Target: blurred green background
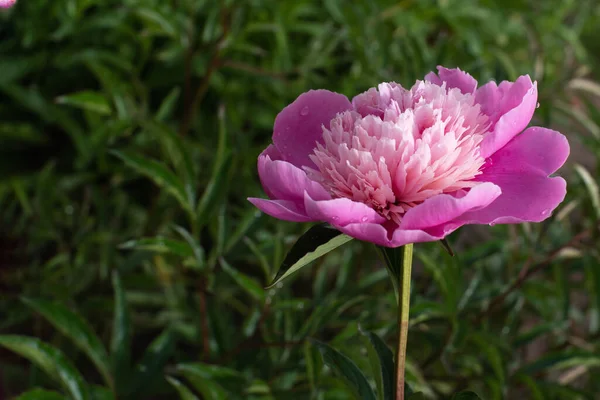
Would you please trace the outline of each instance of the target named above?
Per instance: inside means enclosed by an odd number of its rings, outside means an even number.
[[[256,158],[269,142],[275,114],[309,88],[325,88],[352,96],[385,80],[410,86],[438,65],[463,68],[480,81],[511,79],[527,73],[538,81],[540,106],[532,123],[558,129],[569,138],[573,154],[560,173],[569,181],[567,198],[550,219],[540,224],[462,228],[448,238],[457,255],[451,258],[437,243],[416,245],[407,382],[427,399],[443,399],[456,390],[471,388],[485,399],[600,399],[600,250],[598,245],[600,128],[600,3],[596,0],[408,0],[404,1],[284,0],[19,0],[15,7],[0,14],[0,399],[349,399],[352,395],[324,364],[308,337],[327,342],[354,360],[366,373],[370,373],[365,343],[358,326],[376,332],[393,347],[395,332],[395,300],[385,269],[372,245],[352,241],[274,288],[265,290],[291,245],[309,225],[282,222],[261,214],[246,201],[247,196],[264,197],[256,172]]]

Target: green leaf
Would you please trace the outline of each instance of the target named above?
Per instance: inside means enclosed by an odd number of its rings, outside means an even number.
[[[177,391],[181,400],[200,400],[190,389],[181,382],[178,380],[172,377],[167,376],[166,379]]]
[[[395,378],[394,374],[395,372],[394,357],[393,353],[385,343],[374,333],[360,330],[361,334],[367,338],[370,346],[368,347],[369,357],[377,385],[378,397],[383,400],[395,400],[394,385]]]
[[[251,296],[262,303],[265,298],[265,291],[261,285],[254,279],[240,272],[227,263],[225,259],[221,258],[220,261],[221,266],[226,273],[243,289]]]
[[[123,286],[119,274],[115,271],[112,277],[114,293],[114,302],[113,329],[111,347],[112,369],[115,380],[115,385],[119,394],[126,386],[129,378],[131,351],[131,323]]]
[[[181,373],[191,385],[198,390],[205,400],[218,400],[227,399],[231,398],[231,394],[238,394],[242,392],[245,386],[246,380],[238,371],[224,367],[197,362],[195,363],[187,363],[177,365],[177,371]]]
[[[87,91],[83,91],[58,97],[55,101],[59,104],[63,104],[90,111],[103,115],[109,115],[112,111],[109,103],[105,96],[98,92],[86,90]]]
[[[84,379],[77,370],[61,351],[56,348],[45,343],[36,338],[14,335],[0,335],[0,346],[12,351],[26,358],[43,370],[52,378],[59,383],[70,395],[74,400],[85,400],[90,399]]]
[[[118,247],[122,249],[130,249],[145,250],[157,253],[172,254],[184,257],[194,257],[194,254],[189,245],[181,241],[173,239],[161,237],[156,237],[152,238],[145,238],[127,241]]]
[[[451,400],[478,400],[482,399],[474,392],[470,391],[461,391],[461,392],[454,394],[451,398]]]
[[[600,189],[598,184],[594,178],[590,173],[585,167],[581,165],[576,163],[575,166],[575,170],[582,180],[587,190],[594,210],[596,215],[596,219],[600,219]]]
[[[62,305],[42,300],[38,300],[23,298],[24,303],[39,313],[45,318],[57,329],[72,340],[78,348],[84,352],[96,366],[107,384],[111,387],[113,386],[113,380],[110,371],[108,354],[104,346],[96,334],[86,321],[78,314],[68,309]]]
[[[407,397],[407,400],[426,400],[425,394],[422,392],[418,392],[412,394]]]
[[[330,227],[326,224],[319,224],[312,227],[298,239],[284,260],[270,286],[271,287],[313,261],[319,258],[340,246],[352,240],[352,238]]]
[[[24,393],[19,396],[14,400],[68,400],[61,394],[56,392],[43,389],[35,388]]]
[[[323,358],[323,362],[333,370],[337,374],[341,377],[346,384],[352,391],[357,399],[362,400],[375,400],[376,398],[371,387],[368,382],[366,377],[359,369],[353,361],[330,346],[324,343],[312,339],[311,341],[317,346]]]
[[[149,345],[137,367],[134,375],[130,381],[129,389],[128,393],[138,395],[146,393],[152,388],[152,383],[154,383],[162,377],[162,369],[175,349],[176,341],[176,337],[170,329],[166,329]]]
[[[160,187],[164,189],[170,194],[175,197],[182,207],[189,212],[193,212],[190,205],[187,200],[187,196],[184,184],[165,164],[158,161],[141,156],[132,152],[114,150],[110,152],[121,159],[125,164],[141,174],[151,179]]]

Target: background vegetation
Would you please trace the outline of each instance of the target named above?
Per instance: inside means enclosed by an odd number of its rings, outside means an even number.
[[[483,399],[596,399],[600,390],[600,254],[598,246],[600,127],[600,45],[597,38],[600,4],[594,0],[422,0],[386,1],[170,0],[22,0],[0,17],[0,398],[39,399],[349,399],[352,394],[324,364],[309,337],[331,344],[369,373],[366,342],[358,327],[375,332],[392,346],[395,333],[395,310],[391,284],[373,246],[356,242],[345,245],[273,289],[265,290],[290,246],[309,225],[281,222],[260,214],[245,199],[263,195],[255,169],[256,157],[268,143],[276,113],[308,88],[327,88],[351,96],[380,82],[393,80],[409,86],[438,65],[459,66],[480,80],[504,80],[528,73],[539,82],[539,104],[534,123],[559,129],[570,141],[573,155],[561,173],[568,181],[568,197],[552,217],[542,224],[463,228],[449,238],[457,256],[450,258],[439,244],[417,244],[409,341],[408,383],[428,399],[442,399],[462,388],[476,391]]]

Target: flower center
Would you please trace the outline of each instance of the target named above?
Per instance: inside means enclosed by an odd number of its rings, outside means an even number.
[[[479,146],[489,127],[488,117],[482,113],[472,94],[464,94],[455,88],[451,89],[428,82],[418,81],[409,91],[394,83],[384,83],[356,97],[353,102],[356,110],[339,113],[330,123],[329,128],[323,126],[323,143],[318,143],[310,157],[318,169],[305,168],[309,177],[320,183],[335,197],[344,197],[367,204],[383,216],[399,224],[404,213],[428,198],[441,193],[450,193],[475,186],[477,182],[472,179],[479,174],[484,161],[479,152]]]

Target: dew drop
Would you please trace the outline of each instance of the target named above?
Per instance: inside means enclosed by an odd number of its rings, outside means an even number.
[[[367,216],[363,216],[361,219],[362,222],[366,222],[368,221],[368,217]]]
[[[545,216],[549,214],[550,210],[548,209],[544,209],[541,213],[542,216]]]
[[[489,226],[493,226],[492,227],[496,225],[496,223],[495,222],[491,222],[490,221]]]
[[[309,113],[309,108],[306,106],[301,109],[300,114],[302,116],[307,116]]]
[[[536,108],[539,108],[540,107],[540,103],[538,102],[536,106]]]
[[[334,216],[331,218],[335,221],[339,220],[339,217],[338,216]]]

